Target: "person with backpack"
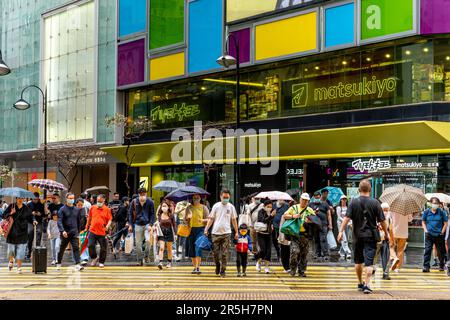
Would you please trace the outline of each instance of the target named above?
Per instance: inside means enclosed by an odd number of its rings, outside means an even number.
[[[313,216],[317,214],[314,211],[309,205],[310,197],[308,193],[302,193],[299,204],[294,205],[290,208],[287,211],[283,216],[284,220],[286,221],[294,219],[300,219],[300,227],[298,236],[285,235],[290,242],[290,272],[291,276],[295,276],[298,272],[299,277],[306,277],[307,263],[307,257],[309,250],[309,240],[305,223],[311,223],[309,216]]]
[[[236,255],[237,277],[246,277],[246,273],[248,257],[248,252],[252,250],[252,243],[251,238],[249,234],[247,225],[243,224],[239,226],[238,240],[237,238],[236,243]]]
[[[269,275],[270,271],[269,264],[271,260],[271,246],[272,244],[271,237],[273,222],[276,212],[273,208],[272,201],[270,200],[265,200],[263,208],[258,212],[258,219],[254,225],[254,229],[256,230],[257,234],[258,248],[258,252],[256,256],[257,263],[256,264],[256,270],[261,273],[261,263],[265,263],[265,273]]]
[[[113,240],[113,254],[117,256],[117,249],[116,251],[117,243],[123,238],[121,237],[126,238],[126,237],[128,233],[128,228],[126,227],[128,215],[128,211],[130,202],[130,200],[127,196],[122,198],[122,203],[113,219],[117,226],[117,231],[115,236]],[[120,249],[124,249],[123,247]]]
[[[377,245],[382,239],[377,226],[379,222],[384,233],[384,238],[386,242],[390,242],[389,232],[388,232],[384,214],[379,201],[371,197],[371,184],[366,178],[360,182],[359,187],[360,197],[353,199],[349,205],[347,211],[346,216],[342,222],[338,237],[338,242],[342,241],[345,230],[350,220],[352,220],[354,237],[353,236],[354,248],[354,253],[355,269],[358,280],[358,290],[364,292],[364,294],[372,294],[371,283],[374,268],[373,268]],[[365,281],[363,281],[363,264],[366,269]]]
[[[28,223],[33,224],[35,227],[38,223],[35,217],[28,206],[26,206],[23,198],[17,198],[15,203],[8,206],[3,215],[3,219],[13,220],[9,232],[6,236],[7,250],[7,254],[9,261],[8,265],[9,271],[13,270],[15,260],[17,267],[17,273],[22,274],[22,263],[25,258],[27,248],[28,236]]]
[[[137,266],[144,266],[144,258],[149,264],[149,250],[145,235],[146,231],[150,233],[155,221],[155,210],[154,203],[151,199],[147,197],[147,190],[141,187],[138,191],[139,196],[131,202],[128,212],[128,232],[133,233],[134,231],[136,242],[136,248]],[[145,241],[145,250],[143,253],[142,246]]]
[[[204,233],[204,229],[208,221],[209,211],[205,205],[201,203],[201,199],[200,195],[192,195],[192,204],[188,205],[185,210],[185,221],[186,225],[190,226],[191,230],[190,234],[187,238],[186,243],[186,253],[188,257],[192,259],[192,262],[194,269],[191,274],[201,274],[200,268],[202,255],[202,249],[196,246],[196,242]]]
[[[439,271],[444,271],[445,261],[445,236],[448,222],[448,218],[445,212],[439,206],[440,202],[439,199],[435,197],[431,199],[431,208],[425,210],[422,215],[422,227],[425,233],[425,246],[423,266],[423,272],[427,273],[430,272],[430,262],[433,245],[436,245],[437,252],[439,260]]]
[[[281,256],[281,246],[278,241],[280,226],[280,224],[282,217],[286,212],[289,208],[288,204],[283,200],[278,200],[275,205],[274,208],[276,214],[273,221],[272,240],[273,245],[276,251],[277,256],[277,260],[280,260]]]
[[[251,203],[249,204],[247,209],[247,213],[251,220],[250,219],[250,224],[247,225],[250,229],[250,235],[252,239],[253,247],[252,253],[256,255],[258,250],[257,245],[257,233],[254,228],[254,224],[257,222],[258,212],[262,209],[264,205],[262,204],[260,199],[256,199],[253,195],[251,198]]]

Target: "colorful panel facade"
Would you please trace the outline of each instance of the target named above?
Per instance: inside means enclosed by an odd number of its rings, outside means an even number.
[[[328,48],[334,47],[355,44],[355,7],[354,3],[347,3],[339,6],[327,8],[325,10],[325,47]]]
[[[147,14],[147,0],[119,0],[119,37],[122,37],[141,32],[144,32],[146,28]]]
[[[184,75],[185,71],[185,56],[184,51],[180,53],[174,54],[151,59],[150,62],[150,80],[154,81],[167,78],[175,77]]]
[[[429,34],[450,33],[450,0],[421,0],[421,34]]]
[[[229,52],[231,56],[236,57],[236,48],[235,41],[231,37],[235,37],[239,47],[240,62],[245,63],[250,62],[250,58],[251,38],[250,34],[251,32],[250,28],[247,28],[233,32],[232,31],[233,36],[230,36],[229,45]]]
[[[184,22],[185,24],[184,15],[184,0],[150,0],[150,34],[149,38],[150,50],[156,49],[173,45],[184,42]]]
[[[414,31],[414,25],[415,21],[414,16],[414,8],[415,0],[361,0],[361,40],[369,40]]]
[[[141,82],[145,81],[145,39],[141,39],[136,41],[126,43],[119,46],[118,51],[118,86],[123,86]]]
[[[316,50],[318,48],[317,43],[317,11],[297,16],[259,25],[256,26],[255,35],[256,33],[255,46],[255,56],[256,60],[262,60],[274,58]]]
[[[223,0],[197,0],[189,3],[189,22],[188,67],[189,73],[193,73],[216,69],[219,67],[215,60],[222,55],[223,43],[222,44],[223,35]]]

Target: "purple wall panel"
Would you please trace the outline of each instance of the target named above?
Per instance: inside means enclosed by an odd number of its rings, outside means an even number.
[[[118,86],[123,86],[141,82],[145,81],[145,39],[141,39],[139,40],[123,44],[118,47]]]
[[[450,0],[421,0],[421,34],[426,34],[449,33],[450,31]]]
[[[233,34],[239,42],[240,50],[240,62],[243,63],[250,62],[250,28],[246,28],[246,29],[239,30],[235,32],[232,32]],[[231,56],[236,57],[236,49],[234,41],[230,36],[229,48],[229,52]]]

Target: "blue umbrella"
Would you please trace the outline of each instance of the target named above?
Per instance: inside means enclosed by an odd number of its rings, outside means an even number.
[[[185,186],[173,191],[166,196],[165,199],[171,200],[175,202],[177,202],[187,200],[194,195],[199,194],[197,195],[204,196],[209,196],[210,194],[205,190],[201,188],[193,186]]]
[[[153,189],[160,191],[167,192],[171,192],[176,190],[183,186],[179,183],[177,181],[169,180],[163,180],[154,186]]]
[[[13,188],[4,188],[0,189],[0,195],[2,196],[6,196],[18,198],[34,198],[34,194],[31,192],[27,190],[20,188],[15,187]]]
[[[345,195],[344,194],[341,188],[335,187],[331,187],[329,186],[319,190],[319,192],[325,189],[329,191],[328,200],[330,200],[334,206],[338,205],[340,200],[341,196]]]

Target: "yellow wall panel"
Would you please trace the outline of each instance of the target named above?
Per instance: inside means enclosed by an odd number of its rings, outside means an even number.
[[[272,22],[256,26],[255,52],[256,60],[261,60],[314,50],[317,49],[317,12],[311,12],[311,13]]]
[[[185,56],[184,52],[179,53],[161,57],[150,59],[150,80],[158,80],[173,77],[184,75],[185,71]]]
[[[277,0],[227,0],[227,22],[234,21],[249,17],[268,12],[273,11],[276,9]]]

